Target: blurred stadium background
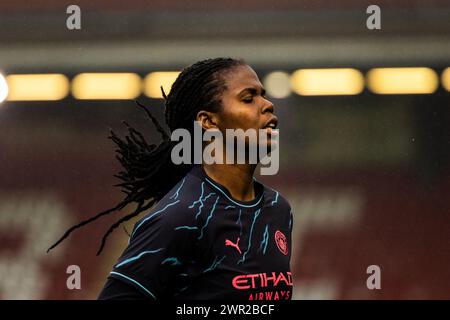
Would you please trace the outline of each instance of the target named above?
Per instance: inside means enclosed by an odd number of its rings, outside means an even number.
[[[127,242],[127,233],[119,229],[111,236],[103,255],[94,256],[106,228],[131,208],[118,212],[80,230],[49,254],[45,251],[71,224],[115,205],[122,195],[112,185],[117,182],[113,176],[119,169],[112,142],[107,139],[110,127],[121,134],[126,131],[120,120],[126,120],[144,132],[155,143],[159,137],[132,100],[138,99],[152,108],[159,118],[163,113],[163,103],[156,90],[161,82],[167,86],[181,68],[203,58],[222,56],[244,58],[258,73],[275,105],[280,120],[281,170],[277,176],[260,178],[281,190],[292,203],[295,218],[293,252],[295,299],[450,299],[450,1],[380,0],[374,2],[350,0],[335,1],[289,0],[210,1],[78,0],[74,2],[55,0],[25,1],[1,0],[0,7],[0,92],[6,99],[0,105],[0,299],[92,299],[96,297],[111,267]],[[66,268],[73,264],[81,266],[82,290],[68,290]],[[68,31],[66,9],[71,3],[81,7],[81,30]],[[371,3],[381,7],[381,30],[368,30],[366,9]],[[367,290],[368,265],[378,265],[381,269],[381,290]]]

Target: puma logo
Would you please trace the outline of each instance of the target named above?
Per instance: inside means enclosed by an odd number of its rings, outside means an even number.
[[[230,240],[226,239],[225,242],[225,246],[229,246],[234,247],[241,255],[242,253],[239,247],[239,242],[240,238],[238,236],[236,243],[234,243]]]

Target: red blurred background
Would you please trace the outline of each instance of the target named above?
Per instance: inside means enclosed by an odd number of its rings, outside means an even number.
[[[294,215],[293,271],[296,299],[450,299],[450,93],[441,83],[431,94],[378,95],[365,88],[360,94],[345,96],[304,96],[293,93],[283,98],[272,98],[280,121],[281,170],[277,176],[260,178],[282,192],[292,204]],[[382,30],[368,31],[365,25],[367,3],[350,0],[332,4],[324,1],[219,1],[215,4],[198,1],[157,1],[150,3],[143,1],[78,1],[82,14],[82,30],[69,32],[65,26],[67,2],[47,1],[1,1],[0,6],[0,70],[5,74],[62,72],[70,79],[80,72],[134,72],[143,77],[151,71],[177,70],[205,57],[230,56],[246,59],[263,81],[273,70],[291,73],[299,68],[353,67],[365,74],[372,67],[429,67],[439,75],[450,65],[450,7],[448,1],[377,1],[382,10]],[[95,299],[127,238],[126,232],[119,228],[113,233],[101,257],[95,255],[103,234],[111,224],[133,208],[129,207],[80,229],[47,255],[46,250],[71,225],[116,204],[121,198],[113,175],[121,169],[114,157],[114,145],[107,138],[110,126],[121,135],[126,131],[120,120],[125,120],[145,133],[149,140],[157,142],[159,137],[132,100],[78,100],[69,95],[58,101],[4,101],[0,107],[0,299]],[[66,284],[68,265],[81,266],[82,290],[68,290]],[[381,267],[381,290],[369,290],[366,284],[370,264]],[[163,101],[140,95],[139,100],[149,106],[162,120]],[[124,225],[129,232],[135,220]]]

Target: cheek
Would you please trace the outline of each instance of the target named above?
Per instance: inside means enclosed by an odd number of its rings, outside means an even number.
[[[258,113],[250,106],[244,106],[240,105],[234,105],[226,110],[223,114],[223,120],[224,128],[242,128],[240,129],[259,128],[258,117]]]

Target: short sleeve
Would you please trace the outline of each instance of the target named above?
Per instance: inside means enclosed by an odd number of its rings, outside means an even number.
[[[127,247],[113,268],[110,276],[114,278],[125,282],[133,286],[152,299],[159,300],[173,295],[174,279],[180,272],[192,249],[192,232],[186,232],[196,228],[193,224],[186,209],[181,206],[175,204],[171,206],[170,204],[162,205],[158,204],[153,211],[136,223],[132,233]]]

